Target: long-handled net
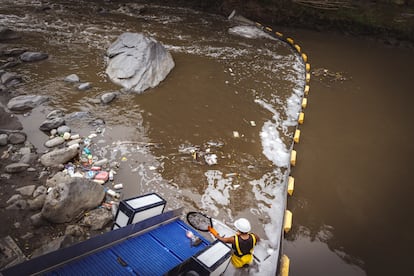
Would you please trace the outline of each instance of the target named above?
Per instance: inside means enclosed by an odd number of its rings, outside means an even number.
[[[200,212],[189,212],[187,215],[187,220],[190,225],[196,229],[200,231],[207,232],[208,230],[208,226],[213,227],[212,223],[212,219],[206,215]]]

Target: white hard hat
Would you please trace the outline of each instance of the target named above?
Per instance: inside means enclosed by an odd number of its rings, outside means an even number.
[[[234,222],[234,225],[237,229],[238,230],[243,233],[247,233],[251,230],[251,226],[249,221],[247,219],[243,218],[240,218]]]

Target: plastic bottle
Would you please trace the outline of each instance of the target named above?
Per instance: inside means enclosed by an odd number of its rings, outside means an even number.
[[[120,194],[111,189],[109,189],[105,192],[107,192],[107,194],[115,198],[119,198],[120,196]]]
[[[117,190],[119,189],[122,189],[123,188],[123,184],[121,183],[117,184],[116,184],[112,187]]]

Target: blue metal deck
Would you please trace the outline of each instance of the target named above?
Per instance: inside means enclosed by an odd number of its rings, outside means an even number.
[[[5,270],[1,271],[0,275],[102,275],[163,275],[175,267],[198,253],[210,245],[209,241],[202,236],[197,231],[170,212],[146,221],[114,230],[86,241],[33,259]],[[185,235],[188,230],[201,239],[201,243],[196,246],[192,246],[191,240]]]
[[[178,219],[142,235],[130,238],[116,245],[81,259],[69,263],[62,267],[48,273],[45,275],[144,275],[162,275],[203,249],[210,243],[201,236],[199,236],[202,241],[198,246],[192,246],[190,239],[186,237],[186,230],[195,231]],[[198,233],[192,232],[196,235]]]

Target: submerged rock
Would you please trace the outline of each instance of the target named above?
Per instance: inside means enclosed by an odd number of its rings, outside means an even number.
[[[156,87],[169,73],[175,65],[171,55],[162,44],[151,38],[147,37],[140,33],[124,33],[107,49],[107,55],[109,58],[108,66],[106,72],[110,79],[115,83],[127,89],[141,94],[145,89]]]
[[[24,61],[25,62],[31,62],[43,60],[48,58],[48,54],[47,53],[39,52],[25,52],[19,56],[20,60]]]

